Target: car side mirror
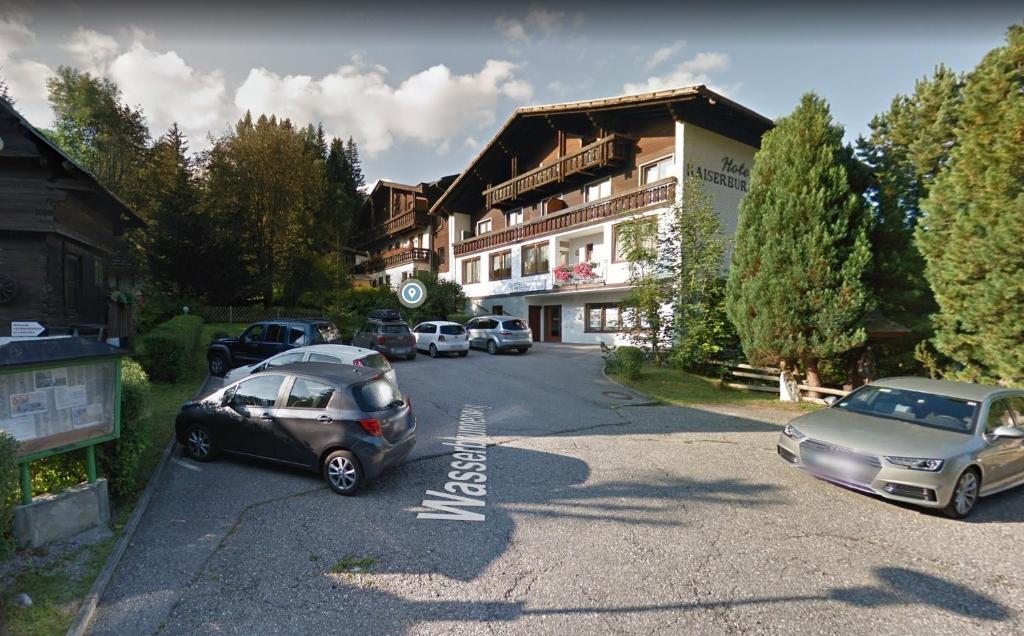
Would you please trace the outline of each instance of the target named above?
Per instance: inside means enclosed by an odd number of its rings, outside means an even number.
[[[828,407],[832,407],[837,401],[838,403],[838,397],[834,396],[828,396],[823,399],[825,403]]]
[[[1007,426],[999,426],[991,434],[993,438],[1024,439],[1024,429]]]

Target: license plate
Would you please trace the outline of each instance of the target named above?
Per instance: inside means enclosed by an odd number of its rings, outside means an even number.
[[[396,355],[408,354],[409,348],[407,347],[401,347],[399,348],[394,348],[393,351]]]
[[[846,475],[858,472],[861,467],[858,463],[850,459],[844,457],[824,454],[818,454],[813,457],[812,464],[832,472]]]

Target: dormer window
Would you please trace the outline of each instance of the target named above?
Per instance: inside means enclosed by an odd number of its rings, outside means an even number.
[[[519,209],[512,210],[505,213],[506,227],[517,225],[522,223],[524,219],[524,212],[523,208],[517,208]]]

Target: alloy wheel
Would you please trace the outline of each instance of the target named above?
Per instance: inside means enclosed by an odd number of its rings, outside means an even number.
[[[438,356],[438,351],[435,345],[431,344],[429,348],[429,355],[433,358],[437,358]]]
[[[343,490],[347,490],[351,489],[358,479],[357,471],[355,466],[347,457],[339,456],[331,460],[328,466],[328,476],[334,486],[338,489]]]
[[[190,454],[197,459],[204,459],[209,455],[211,444],[210,440],[206,432],[201,429],[193,429],[189,435],[187,441]]]
[[[219,376],[224,373],[224,366],[225,366],[223,358],[220,356],[215,356],[210,359],[209,365],[212,375]]]
[[[955,508],[957,513],[962,516],[968,514],[973,507],[978,495],[978,480],[976,474],[971,471],[967,471],[962,475],[958,481],[954,495]]]

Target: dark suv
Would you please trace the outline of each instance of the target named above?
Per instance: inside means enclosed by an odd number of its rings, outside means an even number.
[[[397,311],[389,310],[374,310],[366,322],[353,336],[352,345],[375,350],[390,358],[396,358],[403,357],[409,360],[416,359],[416,341],[409,327],[401,318]]]
[[[341,344],[341,336],[336,326],[331,322],[320,319],[281,319],[258,322],[250,325],[240,336],[216,339],[209,345],[207,356],[211,375],[222,376],[230,369],[258,362],[289,349],[316,344]]]

